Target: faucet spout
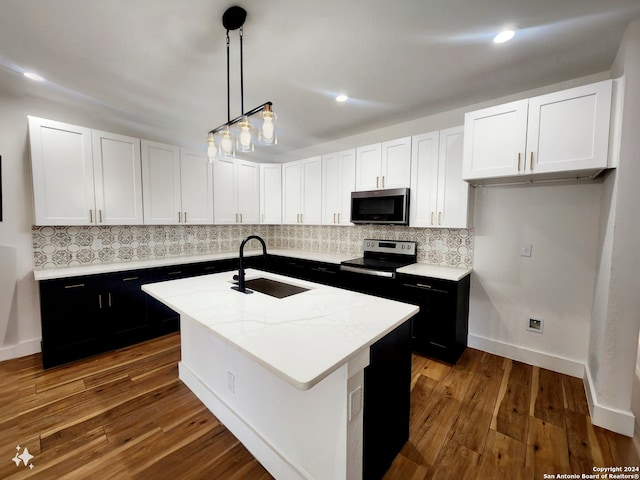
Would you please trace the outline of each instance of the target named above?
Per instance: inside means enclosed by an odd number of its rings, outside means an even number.
[[[241,242],[239,249],[239,270],[237,275],[234,275],[233,279],[238,281],[238,285],[230,288],[246,294],[250,294],[254,291],[246,289],[245,281],[244,262],[244,247],[250,240],[255,239],[259,241],[262,244],[263,256],[266,263],[267,250],[265,241],[261,237],[257,235],[250,235]]]

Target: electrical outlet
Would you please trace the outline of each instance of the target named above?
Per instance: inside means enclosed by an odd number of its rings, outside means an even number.
[[[544,320],[539,318],[534,318],[532,317],[528,319],[527,328],[527,330],[532,331],[537,333],[541,333],[543,332],[543,328]]]

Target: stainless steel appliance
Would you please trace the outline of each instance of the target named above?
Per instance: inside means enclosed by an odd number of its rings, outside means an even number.
[[[417,262],[417,242],[410,241],[388,240],[365,239],[363,242],[364,257],[357,258],[341,262],[340,271],[379,277],[391,278],[395,278],[396,269]]]
[[[405,225],[409,224],[409,188],[400,188],[398,189],[376,190],[351,192],[351,222],[355,224],[384,224]]]

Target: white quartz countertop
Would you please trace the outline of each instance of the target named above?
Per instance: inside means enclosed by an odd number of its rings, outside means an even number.
[[[420,263],[415,263],[398,269],[396,273],[400,273],[446,280],[457,281],[461,280],[472,272],[472,268],[451,267],[447,266],[435,265]]]
[[[38,281],[107,273],[121,272],[149,268],[187,264],[228,259],[238,257],[238,249],[230,251],[204,255],[180,256],[129,262],[94,264],[88,265],[34,270],[34,278]],[[470,273],[473,269],[416,263],[402,268],[397,272],[448,280],[460,280]],[[334,264],[338,265],[342,262],[362,255],[315,252],[293,249],[268,249],[268,254]],[[261,255],[262,251],[258,249],[245,250],[245,256]]]
[[[206,326],[216,335],[298,389],[307,390],[418,312],[416,306],[269,273],[248,268],[246,279],[263,277],[307,288],[307,291],[280,299],[259,292],[244,294],[231,289],[233,271],[144,285],[143,290],[179,313],[190,317]]]

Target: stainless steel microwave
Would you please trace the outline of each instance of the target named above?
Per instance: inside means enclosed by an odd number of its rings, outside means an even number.
[[[409,225],[409,188],[394,189],[351,192],[351,222],[355,224],[382,224],[405,225]]]

